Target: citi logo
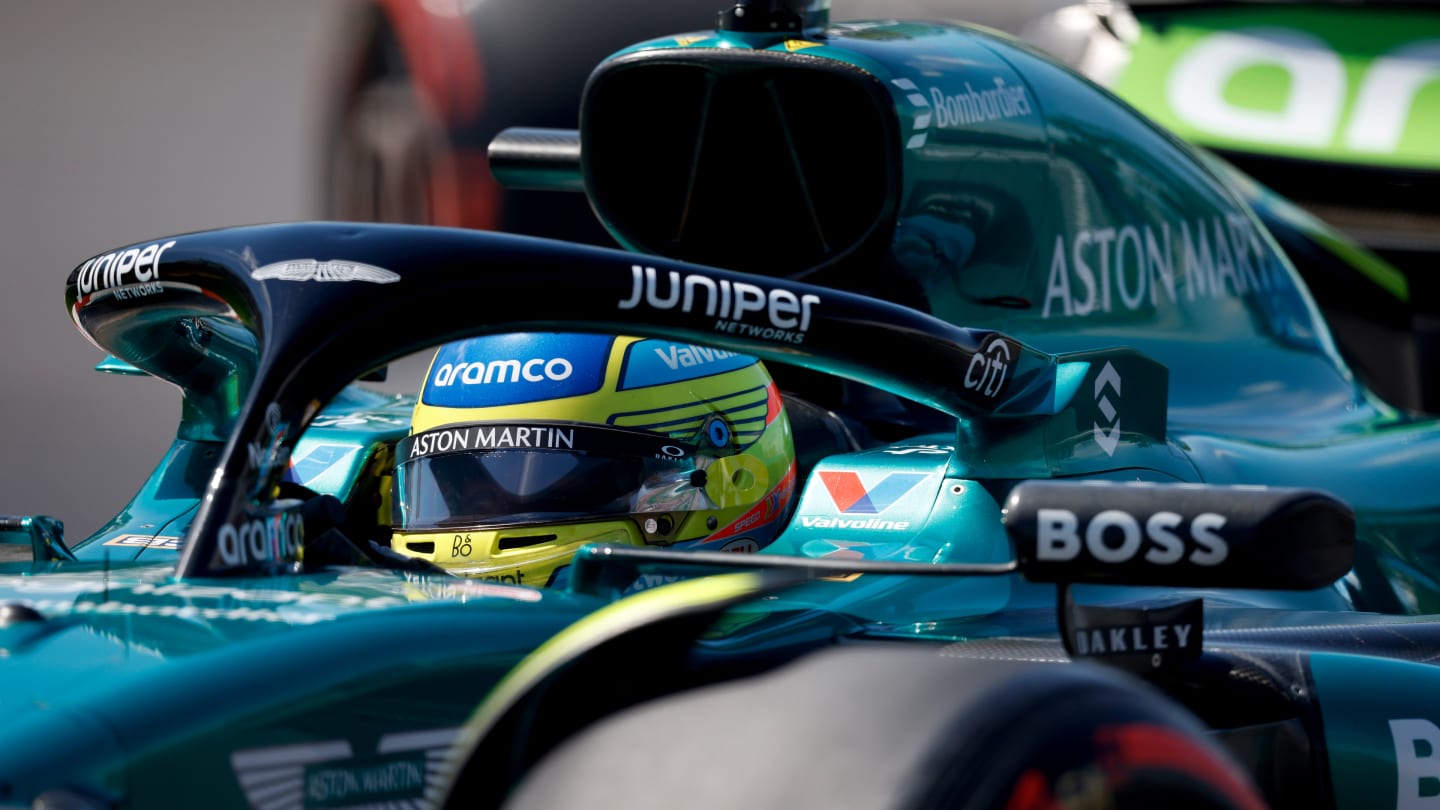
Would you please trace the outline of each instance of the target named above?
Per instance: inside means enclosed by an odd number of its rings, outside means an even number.
[[[965,388],[976,391],[986,397],[993,399],[999,396],[1004,389],[1012,363],[1012,351],[1003,338],[995,337],[983,350],[973,355],[967,369],[963,382]]]
[[[1093,435],[1096,442],[1108,456],[1113,456],[1118,445],[1120,436],[1120,422],[1118,410],[1105,393],[1107,388],[1112,389],[1117,401],[1121,394],[1121,377],[1108,360],[1094,382],[1094,395],[1096,404],[1104,420],[1103,425],[1100,421],[1093,424]]]
[[[872,487],[867,488],[856,472],[850,471],[819,472],[819,477],[835,505],[842,514],[878,514],[884,512],[910,492],[924,480],[931,476],[927,473],[890,473]]]

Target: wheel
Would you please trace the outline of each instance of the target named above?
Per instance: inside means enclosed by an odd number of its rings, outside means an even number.
[[[511,810],[578,807],[674,808],[859,808],[1041,810],[1064,807],[1233,809],[1265,807],[1249,780],[1206,735],[1196,719],[1141,680],[1095,665],[943,658],[932,648],[906,644],[828,648],[761,675],[683,691],[618,712],[577,733],[537,762],[503,804]],[[452,806],[471,806],[457,793]]]

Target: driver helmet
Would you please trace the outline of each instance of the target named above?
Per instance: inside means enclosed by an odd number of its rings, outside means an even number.
[[[423,558],[456,574],[521,585],[551,586],[581,544],[598,542],[643,546],[696,546],[709,550],[756,551],[770,543],[787,522],[794,498],[796,467],[791,430],[779,391],[761,362],[751,356],[664,340],[594,334],[531,333],[483,336],[444,345],[435,353],[414,410],[410,434],[397,444],[393,549],[403,554]]]

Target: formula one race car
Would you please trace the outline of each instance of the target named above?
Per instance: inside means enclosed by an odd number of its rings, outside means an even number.
[[[0,567],[0,670],[5,680],[0,801],[32,807],[573,806],[1110,807],[1414,806],[1431,793],[1440,748],[1437,643],[1440,422],[1394,411],[1350,374],[1297,270],[1225,172],[1085,78],[1014,40],[965,25],[884,20],[831,23],[823,3],[752,2],[729,8],[716,28],[644,42],[602,61],[587,84],[576,131],[508,130],[491,147],[497,177],[533,187],[581,189],[623,250],[479,230],[339,222],[252,226],[149,239],[81,262],[66,280],[67,315],[102,350],[185,391],[187,458],[161,464],[147,516],[119,515],[111,531],[166,519],[182,539],[157,559],[78,558],[46,518],[7,518],[0,538],[29,545],[36,559]],[[784,532],[755,554],[591,545],[578,554],[563,589],[499,584],[446,575],[392,537],[376,503],[300,484],[304,442],[377,410],[399,420],[409,400],[366,399],[354,381],[399,358],[468,337],[527,332],[636,335],[626,364],[683,344],[762,359],[793,409],[797,461],[807,470]],[[371,462],[334,468],[345,492],[391,493]],[[667,464],[690,458],[681,439],[665,434]],[[375,441],[411,461],[415,440]],[[625,520],[663,518],[636,501]],[[743,538],[749,516],[718,529]]]

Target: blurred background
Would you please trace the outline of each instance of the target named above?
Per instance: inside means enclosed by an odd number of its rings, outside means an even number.
[[[92,255],[138,240],[217,226],[317,217],[325,209],[318,166],[340,66],[340,49],[357,21],[345,0],[254,0],[244,3],[131,0],[98,4],[89,0],[6,0],[0,7],[0,240],[5,249],[0,312],[0,513],[50,514],[65,520],[68,536],[85,537],[124,506],[168,446],[181,410],[178,389],[154,379],[100,374],[92,369],[105,355],[77,332],[64,311],[64,284],[71,269]]]

